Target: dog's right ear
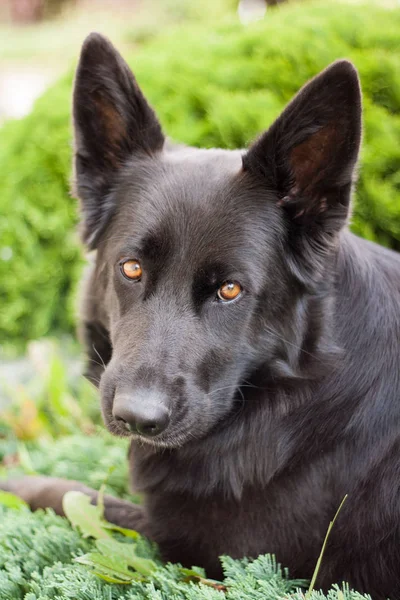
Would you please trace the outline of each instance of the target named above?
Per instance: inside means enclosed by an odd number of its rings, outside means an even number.
[[[145,99],[130,69],[111,43],[100,34],[92,33],[84,42],[76,75],[73,99],[73,116],[75,139],[75,190],[81,201],[83,216],[83,239],[90,248],[95,248],[100,235],[109,219],[113,208],[109,195],[120,169],[128,159],[137,153],[150,155],[162,149],[164,142],[164,137],[159,123],[154,112]]]

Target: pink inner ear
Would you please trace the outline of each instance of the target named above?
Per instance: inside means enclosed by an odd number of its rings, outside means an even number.
[[[331,163],[335,161],[340,144],[338,127],[340,129],[340,123],[336,124],[330,124],[322,128],[299,145],[292,150],[290,156],[290,162],[295,181],[295,187],[300,192],[311,192],[315,185],[319,183],[324,177]]]

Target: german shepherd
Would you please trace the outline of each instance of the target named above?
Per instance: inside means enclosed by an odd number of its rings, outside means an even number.
[[[171,145],[126,63],[106,38],[92,33],[84,43],[76,76],[73,101],[75,191],[81,202],[83,241],[97,256],[86,281],[81,324],[88,355],[88,378],[100,388],[103,419],[112,434],[130,437],[129,465],[133,487],[144,494],[143,507],[106,497],[106,518],[120,525],[133,528],[157,542],[164,560],[203,566],[211,577],[221,576],[220,554],[238,558],[272,552],[294,577],[311,577],[328,525],[345,494],[349,496],[330,537],[317,582],[323,589],[343,580],[378,599],[400,597],[400,255],[350,234],[347,226],[361,138],[361,94],[357,72],[351,63],[340,59],[305,85],[276,120],[247,150],[198,149]],[[10,481],[5,487],[23,496],[33,508],[51,506],[62,515],[62,497],[67,489],[83,489],[96,499],[96,492],[74,482],[41,477]]]

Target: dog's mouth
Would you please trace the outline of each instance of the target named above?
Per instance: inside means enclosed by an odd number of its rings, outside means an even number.
[[[171,426],[171,429],[155,435],[145,435],[130,431],[121,423],[113,419],[106,421],[106,426],[111,433],[119,437],[127,437],[132,441],[143,446],[149,446],[156,450],[160,449],[175,449],[180,448],[189,442],[202,437],[205,432],[201,430],[193,431],[193,427],[189,426],[184,428]]]

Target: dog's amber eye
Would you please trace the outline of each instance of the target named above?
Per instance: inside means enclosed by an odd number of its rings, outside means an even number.
[[[142,268],[139,261],[135,259],[129,259],[120,263],[120,267],[122,272],[125,277],[132,281],[139,281],[142,276]]]
[[[226,281],[219,289],[217,293],[219,299],[225,302],[231,301],[235,299],[240,295],[242,291],[242,287],[238,282],[234,281]]]

